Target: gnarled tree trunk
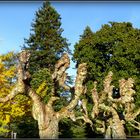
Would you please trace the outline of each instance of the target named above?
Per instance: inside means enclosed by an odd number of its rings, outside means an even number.
[[[126,139],[126,135],[124,130],[123,121],[121,121],[118,114],[114,108],[113,107],[109,107],[103,104],[101,104],[100,107],[102,109],[106,111],[107,111],[107,112],[112,114],[112,118],[109,119],[109,125],[107,130],[106,137],[108,137],[112,136],[112,138],[119,139]]]
[[[44,122],[44,124],[45,125],[41,126],[41,128],[39,128],[39,134],[41,139],[42,137],[43,139],[46,138],[50,139],[53,138],[58,138],[59,136],[59,125],[58,127],[59,121],[56,117],[57,116],[53,116],[51,119],[50,116],[46,115],[45,117],[49,119],[49,123],[48,121]],[[38,126],[40,127],[41,123],[40,125],[38,122]],[[46,126],[47,123],[47,128]]]

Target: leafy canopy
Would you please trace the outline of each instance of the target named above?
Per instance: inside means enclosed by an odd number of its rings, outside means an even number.
[[[117,81],[123,77],[123,78],[127,78],[131,77],[135,80],[135,84],[136,92],[140,93],[140,86],[139,88],[140,80],[140,30],[136,28],[133,27],[131,23],[127,22],[109,22],[108,24],[104,24],[100,30],[96,32],[92,32],[92,30],[88,27],[84,30],[83,35],[80,36],[80,38],[79,42],[75,44],[75,48],[73,58],[77,65],[79,63],[86,62],[88,65],[88,70],[87,85],[90,90],[93,86],[93,81],[97,80],[99,87],[98,85],[98,89],[101,89],[103,84],[102,85],[102,80],[105,76],[110,70],[114,73],[113,77],[115,86],[118,87],[118,85]],[[137,93],[136,101],[139,105],[140,104],[139,100],[140,94],[138,94]]]

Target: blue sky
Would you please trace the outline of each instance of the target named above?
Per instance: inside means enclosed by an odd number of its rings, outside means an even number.
[[[110,21],[115,21],[119,22],[128,21],[132,23],[134,27],[139,28],[140,28],[140,2],[88,2],[84,1],[86,2],[52,2],[52,5],[57,11],[61,16],[62,20],[61,20],[64,31],[62,35],[67,38],[69,43],[71,43],[70,49],[74,49],[74,44],[79,41],[79,37],[83,32],[83,31],[87,25],[91,27],[91,28],[94,32],[100,29],[102,24],[106,24]],[[20,46],[22,46],[24,42],[24,38],[28,38],[30,33],[31,26],[31,22],[32,22],[35,16],[35,13],[42,4],[42,2],[0,2],[0,54],[6,53],[10,51],[20,51]],[[71,73],[76,72],[70,68],[69,72]],[[71,67],[74,67],[74,64],[72,63]]]

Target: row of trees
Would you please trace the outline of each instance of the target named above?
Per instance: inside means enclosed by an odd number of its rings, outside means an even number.
[[[0,114],[2,119],[0,120],[1,127],[0,131],[2,136],[9,137],[9,131],[16,131],[18,137],[37,137],[46,138],[69,137],[95,137],[100,135],[107,138],[126,138],[127,134],[132,135],[132,131],[135,135],[140,129],[139,116],[140,111],[139,107],[140,103],[139,99],[140,95],[140,64],[140,30],[133,27],[131,23],[127,22],[119,23],[113,22],[103,25],[99,31],[94,32],[87,26],[80,38],[79,42],[75,44],[74,49],[73,60],[76,64],[77,72],[76,79],[74,87],[70,85],[73,80],[66,72],[70,65],[70,60],[68,54],[71,55],[66,38],[62,37],[61,19],[60,16],[55,9],[51,6],[49,2],[44,2],[42,7],[36,12],[36,16],[32,26],[31,33],[29,39],[25,39],[25,44],[23,45],[21,53],[17,54],[10,53],[0,56],[0,93],[0,103],[1,110]],[[77,103],[81,100],[81,104]]]

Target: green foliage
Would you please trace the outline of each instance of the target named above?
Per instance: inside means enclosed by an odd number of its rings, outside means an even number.
[[[80,38],[79,42],[75,44],[75,48],[74,52],[73,59],[76,63],[76,67],[79,63],[86,62],[88,66],[88,75],[86,80],[86,84],[88,88],[87,94],[88,98],[88,111],[90,111],[90,107],[93,103],[92,102],[89,98],[91,98],[91,90],[93,87],[93,81],[97,81],[98,85],[97,90],[101,91],[103,87],[103,80],[109,71],[113,71],[113,79],[112,83],[117,89],[118,87],[118,81],[122,78],[127,78],[125,79],[132,77],[135,81],[135,92],[136,90],[135,102],[136,108],[139,108],[140,104],[140,99],[139,101],[140,95],[140,62],[140,30],[133,27],[131,23],[127,22],[120,23],[118,22],[110,22],[107,24],[103,25],[101,29],[100,30],[96,32],[92,32],[92,30],[88,27],[84,30],[83,35],[80,36]],[[126,127],[129,134],[131,130],[134,131],[131,126],[126,125]]]
[[[31,112],[29,113],[27,115],[27,113],[23,116],[19,117],[18,119],[14,119],[10,125],[10,127],[12,130],[12,131],[17,133],[17,138],[39,138],[39,132],[38,128],[37,121],[34,120],[31,116]]]
[[[128,123],[127,122],[125,126],[126,130],[126,134],[129,136],[132,136],[133,134],[133,132],[135,132],[135,128],[133,127]],[[137,134],[135,134],[135,135],[136,135]],[[139,135],[139,134],[138,133],[138,135]]]
[[[61,120],[60,119],[59,126],[59,138],[72,138],[72,132],[70,128],[71,128],[72,122],[70,119],[66,118],[65,118]]]
[[[84,123],[80,120],[76,122],[74,122],[71,120],[67,118],[64,119],[59,122],[60,135],[58,136],[61,138],[86,138],[86,126],[82,124]]]
[[[60,96],[60,99],[55,101],[53,105],[53,107],[55,111],[59,111],[63,106],[67,106],[68,104],[68,102],[67,97],[63,96]]]
[[[32,75],[31,85],[33,88],[34,89],[35,89],[37,94],[41,96],[44,100],[45,101],[46,99],[46,103],[49,98],[53,84],[53,83],[50,72],[47,68],[43,68],[45,69],[42,69]]]
[[[30,70],[31,74],[43,68],[48,68],[53,72],[56,61],[60,58],[62,53],[65,52],[70,52],[70,50],[68,48],[68,44],[66,38],[62,37],[62,34],[63,30],[61,27],[61,18],[59,14],[57,12],[51,5],[50,3],[46,1],[46,2],[43,3],[43,5],[36,13],[35,19],[32,25],[31,33],[29,39],[25,39],[25,44],[23,48],[23,49],[27,49],[31,51],[30,66]]]
[[[88,65],[88,71],[87,84],[90,89],[91,89],[93,85],[92,81],[97,81],[98,83],[98,90],[101,90],[102,88],[103,83],[102,82],[107,73],[111,70],[114,73],[113,78],[113,83],[117,88],[118,84],[117,81],[122,78],[127,78],[131,77],[135,79],[136,92],[140,94],[139,82],[140,84],[140,70],[139,72],[140,67],[139,62],[140,64],[140,30],[135,28],[133,28],[132,24],[128,22],[118,23],[120,22],[109,22],[109,24],[107,24],[103,25],[101,29],[97,32],[93,33],[89,27],[86,27],[83,34],[81,37],[79,42],[75,44],[75,49],[73,57],[73,60],[78,64],[82,62],[86,62]],[[137,96],[137,104],[139,104],[140,105],[138,100],[139,94]]]
[[[79,124],[74,124],[71,128],[73,134],[73,138],[86,138],[86,134],[85,125]]]

